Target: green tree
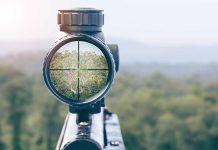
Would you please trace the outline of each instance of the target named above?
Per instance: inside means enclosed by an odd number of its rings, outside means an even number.
[[[9,107],[9,118],[8,118],[10,123],[12,127],[12,142],[13,150],[22,150],[22,129],[23,119],[26,113],[25,111],[31,101],[32,97],[31,87],[30,83],[25,80],[20,78],[19,80],[19,77],[17,81],[17,79],[13,79],[4,85],[3,90],[4,91],[3,94],[8,103]]]

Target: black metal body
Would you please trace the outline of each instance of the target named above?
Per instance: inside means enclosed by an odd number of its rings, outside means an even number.
[[[125,149],[120,128],[120,126],[117,115],[106,110],[107,109],[102,109],[101,113],[93,115],[92,116],[92,123],[90,122],[78,122],[78,115],[76,114],[69,113],[66,118],[62,131],[62,132],[57,145],[56,150],[125,150]]]

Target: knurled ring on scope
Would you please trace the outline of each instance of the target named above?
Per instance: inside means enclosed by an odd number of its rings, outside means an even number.
[[[45,59],[43,70],[43,74],[44,78],[46,84],[50,90],[58,99],[67,104],[77,106],[75,105],[79,106],[94,103],[97,101],[101,100],[107,93],[111,86],[114,79],[115,73],[115,65],[113,57],[109,49],[106,44],[103,43],[99,40],[93,37],[86,35],[82,34],[78,34],[76,35],[70,35],[65,37],[61,39],[57,42],[53,46],[50,51],[47,55]],[[86,42],[92,44],[101,50],[106,60],[108,67],[108,75],[106,83],[103,89],[96,95],[87,99],[86,101],[82,102],[75,102],[78,100],[69,98],[61,94],[54,86],[51,80],[50,73],[50,68],[51,62],[53,57],[60,48],[65,45],[72,42],[81,42]],[[79,94],[79,89],[78,91],[78,96]],[[79,48],[78,51],[79,52]],[[79,57],[79,53],[78,54]]]

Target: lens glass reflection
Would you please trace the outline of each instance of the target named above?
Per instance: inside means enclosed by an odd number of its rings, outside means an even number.
[[[108,78],[108,65],[106,59],[104,55],[100,49],[94,45],[90,43],[82,41],[75,41],[67,44],[61,47],[54,55],[50,63],[50,78],[53,85],[57,92],[63,96],[75,102],[79,103],[88,101],[91,98],[97,95],[105,86],[107,82]]]

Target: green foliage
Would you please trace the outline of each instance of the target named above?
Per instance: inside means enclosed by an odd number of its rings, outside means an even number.
[[[80,68],[83,69],[107,69],[108,67],[106,60],[103,54],[102,53],[101,51],[100,54],[96,54],[95,52],[89,52],[85,51],[87,52],[80,52]]]
[[[78,60],[78,53],[75,51],[60,51],[62,52],[58,52],[53,56],[50,66],[51,69],[70,69],[77,68]]]
[[[159,73],[148,76],[144,75],[138,75],[122,72],[117,77],[113,87],[106,99],[107,105],[109,109],[117,113],[119,117],[124,140],[127,150],[218,150],[218,145],[218,82],[207,82],[195,79],[183,80],[179,80]],[[44,84],[41,76],[35,75],[26,75],[11,68],[0,68],[0,101],[0,150],[40,150],[54,150],[67,112],[67,106],[63,105],[55,100]],[[88,74],[83,78],[87,79],[87,76],[92,76],[92,74]],[[99,86],[95,81],[91,85]],[[103,72],[101,75],[106,76]]]
[[[50,65],[50,77],[53,84],[56,90],[62,95],[76,102],[82,102],[86,101],[97,94],[105,87],[108,76],[108,68],[107,63],[103,55],[104,54],[98,54],[94,52],[85,52],[81,51],[78,55],[78,53],[74,51],[65,50],[63,51],[57,52],[53,57],[53,58]]]
[[[183,81],[164,76],[160,74],[155,74],[147,77],[124,74],[119,75],[113,89],[108,97],[107,103],[110,109],[118,113],[120,118],[124,140],[128,150],[142,149],[155,150],[214,150],[218,148],[218,133],[217,116],[215,116],[218,109],[218,96],[215,91],[218,91],[217,83],[211,82],[203,85],[201,81],[191,82]]]
[[[52,83],[57,91],[64,96],[71,99],[76,100],[78,99],[77,88],[78,86],[78,82],[77,71],[73,71],[57,70],[50,70],[50,75]]]
[[[55,145],[57,141],[61,126],[62,123],[66,114],[66,108],[61,105],[56,101],[52,98],[51,94],[47,90],[47,89],[39,78],[34,76],[30,77],[20,72],[16,71],[11,68],[5,69],[1,67],[0,76],[4,79],[4,83],[2,80],[0,91],[1,93],[0,118],[1,116],[0,129],[0,149],[19,150],[31,149],[32,150],[44,149],[51,150],[55,149]]]
[[[96,95],[97,94],[105,87],[108,75],[108,71],[98,71],[94,70],[96,71],[81,71],[80,74],[80,89],[79,87],[80,93],[80,100],[83,101],[84,101]]]

